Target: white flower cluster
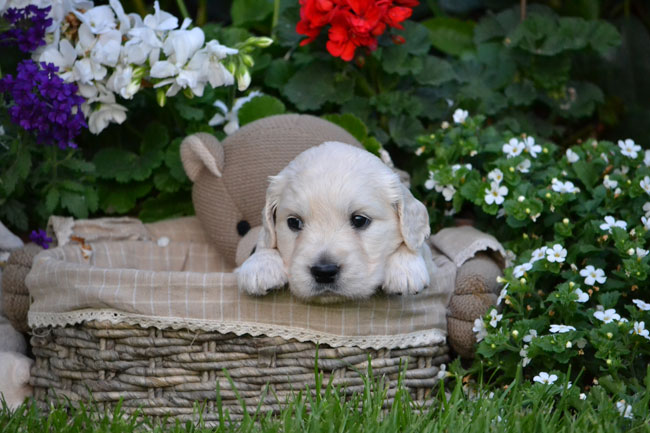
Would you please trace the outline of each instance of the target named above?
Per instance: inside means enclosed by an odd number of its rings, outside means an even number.
[[[80,95],[87,100],[82,107],[91,132],[97,134],[111,123],[122,123],[126,118],[126,107],[117,103],[116,95],[129,100],[147,83],[158,89],[158,102],[163,105],[166,97],[185,91],[188,96],[202,96],[207,83],[214,87],[233,85],[236,80],[239,90],[245,90],[251,82],[247,67],[239,67],[243,61],[229,61],[229,57],[239,55],[249,67],[253,60],[249,55],[211,40],[206,43],[203,30],[197,27],[190,28],[191,20],[186,18],[180,25],[176,17],[160,9],[158,1],[154,2],[154,13],[143,18],[136,14],[126,14],[119,0],[110,0],[108,5],[94,6],[92,1],[70,0],[11,0],[0,3],[0,13],[11,7],[24,7],[31,3],[41,8],[51,6],[50,17],[53,21],[46,35],[47,45],[32,53],[34,61],[51,63],[59,68],[59,74],[65,81],[77,83]],[[267,46],[272,42],[267,38],[251,38],[248,45]],[[244,43],[243,48],[252,49]]]
[[[449,201],[453,200],[456,190],[454,186],[450,184],[448,185],[442,185],[436,181],[434,177],[435,175],[434,171],[429,171],[429,176],[427,180],[424,185],[426,189],[430,190],[435,189],[435,192],[442,193],[445,200]]]

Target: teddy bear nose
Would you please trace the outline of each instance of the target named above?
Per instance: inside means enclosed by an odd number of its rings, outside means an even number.
[[[324,284],[333,283],[340,269],[340,266],[334,263],[328,262],[322,262],[314,265],[310,267],[310,271],[316,282]]]

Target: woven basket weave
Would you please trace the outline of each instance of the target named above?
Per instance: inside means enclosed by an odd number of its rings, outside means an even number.
[[[113,409],[121,399],[123,411],[130,414],[138,409],[156,422],[164,420],[197,421],[197,401],[203,409],[201,416],[207,425],[218,423],[218,414],[215,408],[218,382],[223,409],[229,411],[232,420],[243,417],[243,409],[224,371],[230,375],[238,393],[248,408],[256,408],[260,403],[262,412],[278,412],[290,394],[315,385],[314,367],[317,349],[316,344],[278,338],[239,336],[214,332],[199,333],[181,330],[164,330],[104,322],[93,321],[77,325],[36,330],[31,340],[36,361],[32,370],[32,382],[36,402],[45,407],[56,398],[67,397],[72,404],[93,399],[101,409]],[[439,366],[448,361],[448,345],[442,344],[397,350],[376,350],[351,347],[332,348],[326,345],[318,346],[318,363],[325,384],[333,377],[333,385],[341,385],[346,396],[363,389],[363,373],[367,372],[369,355],[374,376],[384,378],[389,387],[386,406],[392,405],[400,372],[405,372],[402,383],[416,402],[423,405],[438,381]]]

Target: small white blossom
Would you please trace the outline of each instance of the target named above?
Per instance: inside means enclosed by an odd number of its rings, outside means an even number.
[[[586,400],[587,399],[587,395],[584,393],[580,393],[579,397],[581,401],[582,400]]]
[[[498,184],[500,184],[503,179],[503,173],[500,169],[496,168],[494,169],[488,173],[487,178]],[[648,204],[650,205],[650,201]]]
[[[530,160],[526,159],[525,159],[518,164],[517,163],[516,169],[522,173],[528,173],[531,166],[531,164]]]
[[[501,304],[502,300],[506,297],[508,293],[507,290],[509,283],[505,285],[500,292],[500,293],[497,299],[496,304],[497,306]]]
[[[505,252],[505,263],[506,267],[511,267],[514,263],[515,262],[517,257],[513,251],[509,249],[508,248]],[[499,209],[501,210],[499,211],[503,210],[505,209]]]
[[[622,154],[630,158],[635,159],[638,157],[638,153],[641,149],[642,146],[636,145],[634,141],[630,139],[623,140],[619,140],[618,145]]]
[[[591,265],[587,265],[584,269],[580,270],[580,275],[585,278],[584,282],[586,285],[593,286],[597,282],[600,284],[604,284],[607,278],[605,275],[604,270],[598,268],[598,269]]]
[[[574,291],[574,292],[578,297],[579,298],[574,301],[576,302],[583,303],[588,301],[589,299],[589,294],[585,292],[583,292],[580,288],[576,288]]]
[[[576,193],[580,191],[571,181],[562,182],[555,178],[553,178],[551,186],[552,190],[561,193]]]
[[[524,151],[525,147],[524,143],[515,138],[511,138],[508,143],[507,143],[502,146],[502,150],[507,156],[507,158],[511,158],[515,157],[519,155]]]
[[[492,309],[489,314],[490,318],[489,324],[494,328],[496,328],[499,321],[502,319],[503,315],[498,313],[496,309]]]
[[[641,216],[641,221],[645,230],[650,230],[650,218],[645,216]]]
[[[563,246],[559,244],[555,244],[552,248],[546,251],[546,257],[547,261],[551,262],[555,262],[559,263],[564,262],[567,255],[567,250]]]
[[[647,303],[639,299],[635,299],[632,301],[640,310],[645,311],[650,311],[650,304]]]
[[[633,418],[632,413],[632,406],[627,403],[623,400],[620,400],[620,401],[616,403],[617,410],[619,411],[620,415],[624,417],[625,418],[631,419]]]
[[[477,318],[474,322],[474,327],[473,325],[472,331],[476,334],[476,338],[477,342],[479,342],[485,338],[488,334],[486,329],[485,324],[482,318]]]
[[[650,339],[650,331],[647,329],[645,329],[645,324],[643,321],[639,322],[634,321],[633,328],[630,332],[630,334],[633,334],[638,335],[647,339]]]
[[[208,123],[211,126],[221,125],[225,122],[224,132],[229,136],[239,129],[238,112],[244,104],[248,102],[254,98],[262,95],[262,93],[258,91],[254,91],[245,97],[236,99],[231,110],[228,110],[227,106],[221,101],[217,100],[214,104],[222,113],[216,113]]]
[[[557,375],[553,374],[549,375],[548,373],[544,372],[540,372],[538,375],[533,378],[533,381],[536,382],[543,384],[548,384],[548,385],[552,384],[558,379]]]
[[[646,150],[644,156],[644,164],[646,167],[650,167],[650,150]]]
[[[645,176],[640,182],[640,185],[643,190],[648,194],[650,195],[650,178],[649,176]]]
[[[604,311],[597,311],[593,314],[595,318],[605,323],[609,323],[616,320],[617,321],[621,319],[620,315],[616,313],[617,312],[613,309],[608,309]]]
[[[442,190],[442,192],[443,196],[446,201],[452,201],[456,191],[455,187],[452,185],[445,185]]]
[[[459,108],[458,107],[453,114],[453,119],[456,124],[460,124],[464,123],[467,118],[469,114],[467,110],[463,110]]]
[[[627,228],[627,224],[626,222],[621,220],[617,220],[612,216],[607,215],[609,216],[605,216],[605,223],[599,226],[601,230],[609,231],[611,234],[611,229],[614,227],[618,227],[623,229],[626,230]]]
[[[572,326],[559,324],[551,324],[550,327],[549,331],[552,333],[564,333],[577,330],[576,329],[576,328]]]
[[[649,251],[638,247],[636,247],[635,252],[638,258],[640,259],[648,255]]]
[[[529,153],[532,158],[536,158],[538,153],[542,152],[542,147],[538,144],[535,143],[535,141],[534,137],[530,136],[529,136],[525,138],[523,142],[525,146],[525,150],[528,154]]]
[[[580,159],[578,154],[573,151],[574,150],[568,149],[567,149],[565,153],[568,161],[570,163],[574,163],[578,161]]]
[[[530,363],[531,360],[532,359],[528,358],[528,350],[527,350],[529,346],[528,345],[524,345],[522,349],[521,349],[519,353],[522,358],[522,366],[525,367]]]
[[[530,262],[533,263],[546,257],[546,253],[548,249],[548,247],[544,246],[541,247],[536,249],[532,252],[532,256],[531,257]]]
[[[425,181],[424,185],[426,189],[431,190],[435,188],[437,184],[437,183],[434,178],[435,174],[433,171],[429,171],[429,176],[427,180],[428,181]]]
[[[603,186],[607,189],[614,189],[618,186],[618,182],[614,180],[611,180],[607,174],[604,178],[603,182]]]
[[[504,202],[504,198],[508,192],[508,188],[505,186],[500,186],[500,184],[493,181],[490,185],[490,189],[486,190],[484,199],[486,203],[490,205],[494,203],[495,204],[499,205]]]
[[[538,335],[537,331],[534,329],[530,329],[528,334],[525,336],[524,336],[522,340],[525,342],[531,342],[532,340],[533,339],[537,337]]]
[[[642,208],[644,212],[646,217],[650,217],[650,202],[646,202],[643,206]]]
[[[528,262],[529,263],[524,263],[515,267],[513,270],[513,276],[516,278],[520,278],[524,276],[525,272],[526,272],[532,269],[532,263]]]

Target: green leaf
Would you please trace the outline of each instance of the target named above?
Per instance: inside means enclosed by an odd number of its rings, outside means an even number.
[[[189,179],[186,174],[180,158],[180,145],[182,142],[182,138],[175,138],[171,143],[165,153],[165,164],[170,170],[170,175],[174,177],[177,181],[185,184],[189,184]]]
[[[296,33],[296,24],[300,19],[300,9],[297,5],[297,2],[293,3],[293,0],[291,2],[297,6],[293,7],[288,7],[280,13],[278,21],[274,31],[279,45],[286,47],[295,47],[306,36]]]
[[[55,187],[50,188],[46,195],[45,202],[46,209],[48,213],[52,213],[56,208],[59,202],[60,196],[59,190]]]
[[[238,113],[238,118],[241,126],[245,125],[259,119],[271,116],[285,113],[286,109],[284,104],[277,98],[267,95],[262,95],[254,98],[244,104],[240,109]]]
[[[423,134],[426,131],[418,119],[412,117],[401,115],[403,116],[392,117],[389,121],[389,131],[391,137],[399,147],[414,149],[418,146],[417,145],[416,137]]]
[[[16,227],[20,231],[28,231],[28,219],[24,204],[14,199],[11,199],[0,206],[0,220],[8,224],[7,225]]]
[[[99,185],[98,192],[99,202],[102,210],[106,213],[111,214],[115,213],[120,214],[124,214],[129,212],[135,207],[137,199],[145,196],[151,191],[152,185],[150,182],[140,182],[125,184],[107,182]]]
[[[423,63],[421,59],[415,56],[411,56],[399,46],[392,46],[384,49],[382,55],[382,66],[386,72],[401,75],[419,74],[423,68]]]
[[[19,182],[27,178],[30,172],[31,166],[31,156],[27,147],[28,146],[19,146],[15,156],[15,160],[3,174],[0,179],[0,185],[4,191],[6,196],[11,195],[14,191]]]
[[[284,59],[274,59],[267,69],[264,75],[264,84],[269,87],[276,89],[281,89],[288,81],[294,72],[292,64]]]
[[[162,193],[157,197],[148,199],[143,203],[141,211],[138,216],[144,222],[151,222],[169,218],[190,215],[194,214],[194,210],[190,194],[182,193]]]
[[[162,170],[155,173],[153,179],[155,187],[160,191],[173,193],[181,189],[183,183],[179,182],[176,178],[172,176],[169,170]]]
[[[162,123],[156,122],[151,122],[146,127],[141,145],[141,153],[144,154],[151,152],[156,152],[165,148],[169,142],[169,134],[167,128]]]
[[[192,106],[180,101],[175,101],[174,107],[175,107],[181,117],[186,120],[193,121],[200,121],[205,118],[205,114],[203,110],[199,108]]]
[[[374,154],[380,157],[379,152],[381,148],[381,144],[376,138],[372,137],[367,137],[362,143],[365,149]]]
[[[432,56],[426,56],[423,60],[423,66],[421,71],[415,78],[417,82],[424,85],[437,86],[456,79],[456,75],[450,63],[438,57]]]
[[[297,71],[289,80],[283,91],[285,95],[300,111],[314,110],[318,109],[327,102],[335,102],[340,104],[345,102],[351,98],[354,85],[354,80],[344,76],[332,68],[331,64],[319,61],[316,61]]]
[[[273,0],[234,0],[231,9],[231,16],[234,26],[241,26],[244,24],[252,23],[261,21],[270,16],[273,11]]]
[[[356,116],[347,112],[346,114],[330,114],[323,116],[323,118],[343,128],[353,136],[361,143],[363,143],[368,134],[367,126]]]
[[[584,159],[581,159],[576,162],[572,164],[572,166],[577,176],[581,181],[588,189],[592,189],[597,182],[599,181],[600,177],[600,173],[595,166],[595,164],[584,161]]]
[[[505,94],[512,105],[530,105],[535,99],[537,95],[537,92],[533,83],[528,80],[524,81],[510,84],[505,90]]]
[[[473,36],[475,22],[469,21],[463,21],[455,18],[447,17],[436,17],[425,21],[422,24],[427,27],[430,33],[430,39],[433,46],[444,53],[457,56],[474,49]]]
[[[69,159],[62,162],[62,166],[74,171],[87,174],[95,172],[95,167],[93,163],[80,159]]]
[[[85,194],[74,191],[68,190],[62,190],[60,200],[61,206],[69,211],[74,217],[82,219],[86,219],[88,215],[89,206],[86,200]]]
[[[122,183],[129,182],[133,177],[133,173],[138,163],[138,156],[132,152],[115,148],[106,148],[98,151],[93,158],[93,162],[96,166],[97,174],[100,178],[114,179]]]

